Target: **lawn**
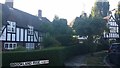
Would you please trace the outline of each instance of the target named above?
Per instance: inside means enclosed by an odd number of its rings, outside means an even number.
[[[89,55],[91,54],[87,55],[86,62],[87,66],[105,66],[105,63],[103,62],[104,58],[107,54],[107,52],[105,51],[100,52],[94,53],[94,55]]]

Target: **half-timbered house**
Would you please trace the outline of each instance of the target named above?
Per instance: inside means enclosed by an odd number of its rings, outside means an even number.
[[[46,21],[46,22],[50,22],[49,21],[47,18],[43,17],[41,17],[41,11],[39,10],[38,16],[35,16],[30,14],[17,9],[13,8],[13,2],[7,2],[7,0],[6,1],[6,3],[5,4],[1,4],[2,6],[2,10],[1,8],[2,14],[2,25],[0,37],[0,41],[2,41],[2,50],[10,50],[15,49],[19,46],[23,46],[28,49],[36,49],[41,47],[43,45],[41,45],[43,37],[43,36],[45,33],[44,31],[40,30],[40,25]],[[10,0],[12,1],[14,0]]]
[[[109,32],[104,32],[104,38],[111,39],[118,39],[119,37],[118,24],[116,22],[115,17],[111,14],[108,16],[104,18],[107,19],[108,22],[107,23],[108,29],[109,27]]]

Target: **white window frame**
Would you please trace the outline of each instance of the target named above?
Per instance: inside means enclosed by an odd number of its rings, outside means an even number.
[[[35,47],[34,43],[26,43],[26,49],[34,49]]]
[[[43,41],[43,37],[41,35],[39,38],[39,42],[42,42]]]
[[[4,49],[11,50],[18,48],[17,47],[17,43],[10,43],[4,43]],[[12,45],[12,47],[9,46]],[[6,44],[7,44],[7,48],[6,45]],[[15,44],[15,48],[14,46]]]
[[[28,33],[29,35],[33,35],[34,26],[33,28],[33,26],[29,26],[28,24],[29,30],[28,28]]]
[[[16,22],[8,21],[6,21],[10,24],[8,25],[7,26],[7,31],[13,33],[17,32],[16,31]],[[12,29],[13,29],[13,30],[12,31]]]

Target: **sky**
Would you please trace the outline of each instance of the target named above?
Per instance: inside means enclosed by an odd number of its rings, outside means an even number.
[[[36,15],[37,17],[38,11],[40,8],[42,11],[42,15],[43,17],[47,17],[50,21],[52,21],[55,15],[60,16],[58,17],[67,19],[68,22],[70,22],[77,17],[79,17],[82,12],[83,11],[84,11],[89,14],[91,13],[91,9],[94,4],[94,2],[97,0],[14,0],[14,8],[16,8],[25,12],[29,13],[33,15]],[[110,4],[110,10],[116,8],[119,0],[108,0]],[[5,3],[5,0],[0,0],[0,3]]]

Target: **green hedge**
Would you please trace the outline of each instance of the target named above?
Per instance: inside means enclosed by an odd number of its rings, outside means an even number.
[[[2,60],[3,59],[2,63],[3,61],[3,66],[5,66],[9,67],[10,63],[18,62],[31,61],[41,60],[45,60],[45,59],[50,61],[51,62],[47,65],[50,66],[54,65],[58,66],[63,64],[61,64],[60,51],[64,48],[59,48],[58,50],[57,48],[55,49],[43,50],[39,51],[25,52],[9,52],[3,53],[2,57],[3,56]]]
[[[49,60],[49,64],[45,65],[38,65],[41,66],[62,66],[64,65],[64,61],[67,59],[72,57],[76,55],[80,55],[85,54],[91,52],[92,52],[91,49],[91,45],[87,45],[83,44],[85,45],[78,45],[65,47],[61,47],[49,48],[41,50],[28,52],[23,52],[25,51],[21,52],[12,52],[14,51],[10,52],[4,52],[2,56],[3,56],[2,60],[3,59],[2,63],[3,61],[3,66],[5,66],[9,67],[10,62],[11,63],[18,62],[31,61],[42,60],[46,60],[44,59]]]

